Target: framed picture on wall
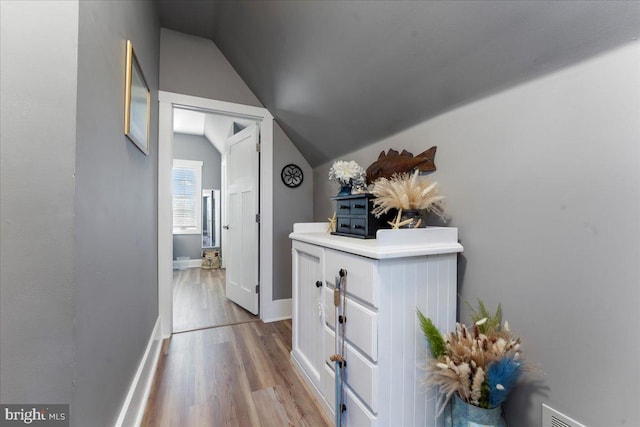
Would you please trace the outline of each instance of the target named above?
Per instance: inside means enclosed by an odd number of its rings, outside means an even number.
[[[126,56],[125,109],[125,118],[124,133],[146,156],[149,152],[150,122],[150,91],[137,58],[131,41],[127,39]]]

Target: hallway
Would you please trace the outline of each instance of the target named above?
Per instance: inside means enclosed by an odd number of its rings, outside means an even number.
[[[291,348],[291,320],[286,320],[267,324],[258,321],[176,334],[164,342],[156,374],[142,424],[143,427],[168,426],[192,427],[207,426],[308,426],[318,427],[331,425],[324,415],[318,404],[294,371],[289,359]]]

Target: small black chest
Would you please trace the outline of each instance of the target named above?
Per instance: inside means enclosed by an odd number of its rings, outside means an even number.
[[[389,228],[386,217],[376,218],[372,213],[374,196],[368,193],[332,197],[336,204],[336,231],[330,234],[352,237],[370,239],[376,237],[376,231],[381,228]]]

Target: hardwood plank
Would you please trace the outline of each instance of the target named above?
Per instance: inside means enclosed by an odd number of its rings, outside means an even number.
[[[143,427],[172,426],[188,427],[213,426],[245,427],[250,426],[300,426],[319,427],[332,425],[295,371],[289,360],[289,353],[291,349],[291,320],[265,324],[261,321],[176,334],[163,343],[163,349],[142,424]]]
[[[215,419],[215,415],[213,409],[210,405],[206,404],[199,404],[188,407],[186,419],[186,425],[197,425],[208,426],[221,425],[219,426],[228,425],[232,425],[231,422],[223,423]]]
[[[276,391],[272,386],[261,390],[255,391],[252,394],[257,411],[258,412],[261,426],[265,427],[274,426],[293,426],[289,419],[281,401]]]
[[[260,325],[265,325],[261,322],[254,322],[237,326],[238,339],[237,343],[238,353],[245,366],[245,374],[247,377],[252,391],[259,390],[270,386],[274,384],[274,380],[271,374],[271,370],[269,366],[273,361],[268,360],[263,348],[262,336],[257,335],[255,331],[255,324]]]
[[[274,333],[271,340],[265,340],[265,347],[270,359],[274,361],[273,365],[274,373],[281,396],[286,403],[285,408],[292,418],[300,419],[298,425],[310,426],[327,425],[327,420],[323,418],[323,413],[319,408],[319,404],[296,373],[291,363],[289,358],[282,359],[284,344]],[[310,396],[308,399],[297,399],[302,395]]]
[[[226,298],[225,290],[226,276],[226,270],[222,269],[204,270],[197,268],[190,268],[185,270],[174,270],[173,275],[173,323],[174,333],[200,329],[236,323],[241,323],[259,319],[259,317],[248,312],[241,307]]]

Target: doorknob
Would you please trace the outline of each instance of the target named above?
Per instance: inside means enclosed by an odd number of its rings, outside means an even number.
[[[229,228],[229,225],[225,225],[222,227],[226,230],[230,229]]]

